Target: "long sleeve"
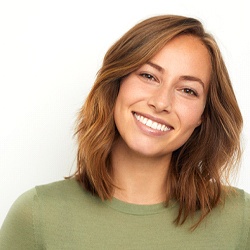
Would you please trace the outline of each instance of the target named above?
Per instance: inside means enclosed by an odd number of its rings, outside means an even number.
[[[39,245],[36,229],[37,222],[35,216],[36,210],[38,206],[38,201],[35,189],[32,189],[22,195],[15,201],[6,217],[4,222],[0,231],[0,250],[12,250],[16,249],[20,250],[39,249]]]
[[[247,224],[246,229],[247,232],[248,230],[248,235],[247,233],[248,237],[247,238],[246,249],[250,249],[250,194],[246,193],[246,198],[245,196],[246,204],[246,226]]]

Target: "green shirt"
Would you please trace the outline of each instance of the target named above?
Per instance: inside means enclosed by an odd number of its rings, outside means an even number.
[[[237,193],[227,198],[225,205],[216,207],[198,227],[195,231],[191,232],[188,228],[195,222],[190,219],[182,226],[175,226],[174,222],[179,206],[173,203],[166,208],[163,204],[147,205],[139,205],[126,203],[116,199],[102,202],[99,198],[83,190],[75,180],[65,180],[42,186],[39,186],[25,193],[17,199],[10,210],[4,222],[0,232],[0,250],[56,249],[68,249],[72,250],[83,249],[141,249],[145,250],[150,249],[210,249],[215,250],[250,249],[250,195],[236,188]]]

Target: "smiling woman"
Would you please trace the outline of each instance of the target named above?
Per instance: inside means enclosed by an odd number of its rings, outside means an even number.
[[[119,151],[112,155],[115,162],[119,154],[124,155],[122,148],[126,148],[127,153],[130,157],[134,153],[139,154],[148,161],[147,156],[152,157],[158,163],[154,164],[154,168],[159,167],[163,172],[159,171],[159,174],[165,176],[168,171],[168,165],[165,163],[170,161],[172,153],[179,148],[186,142],[193,132],[195,128],[201,124],[202,116],[204,111],[211,73],[211,65],[210,56],[207,49],[198,38],[187,35],[183,35],[175,38],[169,42],[147,63],[143,65],[137,70],[121,80],[119,93],[116,102],[114,110],[114,115],[115,123],[120,135],[120,140],[117,141],[116,148],[118,143],[125,144],[119,146]],[[111,164],[115,170],[114,174],[121,169],[120,164]],[[137,162],[133,162],[132,174],[136,170],[135,166]],[[164,200],[166,193],[162,192],[162,200]],[[131,164],[125,164],[131,167]],[[163,129],[155,129],[158,127]]]
[[[250,196],[246,192],[230,186],[229,175],[236,169],[241,156],[240,137],[242,126],[242,118],[227,70],[218,47],[213,37],[204,31],[202,24],[197,20],[192,18],[172,15],[164,15],[150,18],[137,24],[116,42],[107,52],[95,82],[78,116],[76,134],[78,140],[77,169],[74,175],[62,181],[34,188],[21,196],[12,207],[1,229],[0,249],[167,249],[250,249]]]

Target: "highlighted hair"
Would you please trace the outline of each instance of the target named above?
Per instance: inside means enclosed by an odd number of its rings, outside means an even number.
[[[184,34],[196,36],[204,43],[210,54],[212,66],[212,70],[206,105],[201,125],[197,127],[187,142],[180,148],[173,153],[168,175],[169,188],[166,194],[166,204],[171,198],[179,203],[179,211],[174,223],[179,225],[183,224],[189,216],[193,215],[197,210],[201,211],[200,218],[193,228],[197,226],[205,217],[221,200],[225,183],[229,184],[229,175],[236,167],[241,155],[240,140],[240,135],[242,127],[242,118],[226,67],[217,44],[212,36],[205,31],[200,21],[193,18],[171,15],[164,15],[150,18],[139,23],[122,36],[107,52],[104,58],[102,67],[99,71],[95,82],[78,116],[76,133],[78,141],[77,164],[77,169],[74,176],[87,190],[104,200],[112,198],[114,186],[112,178],[112,168],[110,158],[112,147],[119,135],[114,122],[113,113],[115,103],[119,90],[121,79],[137,69],[148,61],[167,44],[166,43],[175,37]]]

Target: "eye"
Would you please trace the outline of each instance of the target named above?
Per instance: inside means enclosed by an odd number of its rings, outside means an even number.
[[[152,81],[157,81],[157,79],[152,75],[148,73],[141,73],[140,76],[141,76],[147,80]]]
[[[183,91],[182,92],[188,95],[194,96],[198,96],[197,92],[194,90],[190,88],[185,88],[181,90]]]

